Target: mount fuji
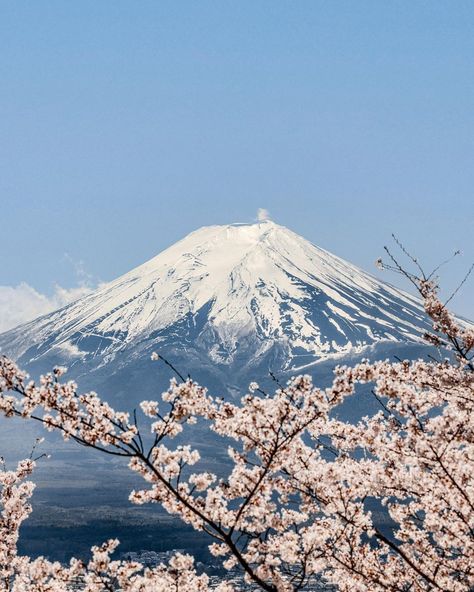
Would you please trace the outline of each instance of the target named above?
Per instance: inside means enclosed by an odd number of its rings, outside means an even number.
[[[336,363],[353,363],[363,358],[379,359],[389,357],[417,358],[432,350],[423,343],[423,334],[429,326],[419,300],[373,277],[279,225],[268,222],[206,227],[195,231],[154,258],[74,303],[0,335],[0,352],[16,359],[36,379],[55,365],[69,366],[67,377],[77,380],[81,392],[93,389],[117,409],[132,411],[142,399],[156,399],[169,385],[170,369],[149,360],[154,350],[171,361],[184,376],[187,372],[214,395],[238,399],[255,379],[269,393],[275,387],[270,371],[283,381],[301,371],[313,375],[318,387],[329,383]],[[162,548],[206,549],[206,541],[150,510],[137,521],[136,509],[128,508],[128,491],[138,486],[136,478],[116,457],[103,457],[50,433],[41,451],[53,455],[35,474],[39,484],[34,501],[42,510],[33,514],[26,553],[47,555],[65,562],[97,542],[97,528],[104,538],[128,537],[135,549],[148,549],[151,540],[159,540]],[[31,454],[31,444],[44,430],[35,422],[0,418],[0,451],[7,459],[22,459]],[[198,423],[186,437],[186,443],[198,446],[204,460],[203,468],[222,475],[228,470],[227,445]],[[338,411],[351,422],[374,410],[374,398],[361,392]],[[83,534],[81,541],[70,539],[71,518]]]
[[[105,386],[107,391],[126,397],[137,385],[137,378],[157,372],[148,365],[152,350],[162,354],[201,380],[229,391],[271,371],[286,375],[306,371],[351,357],[366,357],[408,347],[420,348],[422,336],[429,326],[419,300],[375,278],[349,263],[314,245],[283,226],[266,221],[253,224],[237,224],[205,227],[193,232],[149,261],[68,306],[0,335],[0,351],[16,359],[34,375],[59,364],[68,366],[73,376],[88,387]]]

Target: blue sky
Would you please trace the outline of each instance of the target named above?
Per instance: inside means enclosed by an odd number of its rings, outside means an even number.
[[[71,290],[113,278],[147,259],[200,225],[254,220],[258,208],[268,208],[273,219],[318,244],[376,274],[373,264],[394,231],[428,266],[459,248],[465,254],[442,275],[447,288],[453,288],[474,259],[474,108],[474,3],[459,1],[297,1],[184,2],[115,0],[70,2],[10,0],[0,3],[0,188],[2,243],[0,254],[0,302],[13,311],[16,288],[22,281],[42,298],[57,298],[57,284]],[[454,303],[457,311],[474,318],[472,279]]]

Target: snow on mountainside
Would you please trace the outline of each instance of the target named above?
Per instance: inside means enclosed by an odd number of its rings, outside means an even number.
[[[312,244],[286,228],[269,221],[259,223],[204,227],[190,234],[149,261],[78,301],[0,336],[0,350],[28,364],[47,358],[70,365],[86,363],[89,368],[107,366],[119,357],[121,366],[153,350],[164,351],[169,349],[207,359],[213,364],[239,366],[256,364],[277,349],[283,368],[296,369],[319,360],[359,351],[366,346],[386,341],[418,343],[428,326],[418,300],[376,279],[347,262]]]

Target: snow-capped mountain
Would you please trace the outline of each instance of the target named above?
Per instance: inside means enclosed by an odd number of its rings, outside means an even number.
[[[389,342],[418,343],[428,326],[418,300],[371,276],[351,264],[312,244],[286,228],[269,221],[259,223],[204,227],[190,234],[149,261],[104,286],[99,290],[61,309],[1,335],[0,349],[31,368],[60,362],[74,368],[78,374],[104,368],[110,374],[148,356],[152,350],[160,351],[192,368],[200,365],[220,367],[235,374],[261,365],[279,371],[295,371],[322,360],[359,352],[370,346]]]
[[[429,327],[419,301],[366,273],[281,226],[268,222],[207,227],[197,230],[147,262],[72,304],[0,335],[0,352],[15,357],[34,379],[57,364],[70,367],[67,377],[76,379],[81,393],[93,388],[116,409],[132,411],[143,399],[156,399],[169,384],[170,368],[150,360],[152,351],[161,353],[182,371],[210,389],[211,394],[239,399],[254,379],[269,393],[276,387],[268,371],[273,371],[282,382],[301,371],[312,374],[319,387],[329,383],[335,363],[356,361],[362,357],[381,358],[392,356],[415,358],[425,352],[421,334]],[[120,504],[128,503],[128,491],[138,485],[117,460],[105,459],[52,433],[42,446],[42,452],[53,454],[53,461],[46,462],[39,492],[45,516],[55,516],[59,506],[69,533],[70,515],[85,517],[95,527],[103,512],[114,517]],[[35,438],[44,434],[38,423],[0,418],[0,453],[10,460],[28,457]],[[181,442],[198,447],[206,464],[202,468],[218,474],[227,474],[227,445],[197,423]],[[338,416],[354,421],[374,411],[375,399],[362,391],[338,410]],[[160,539],[175,545],[176,537],[163,526],[157,532]],[[149,543],[141,529],[127,525],[142,546]],[[42,552],[62,552],[64,535]],[[141,428],[147,433],[142,416],[137,415]]]

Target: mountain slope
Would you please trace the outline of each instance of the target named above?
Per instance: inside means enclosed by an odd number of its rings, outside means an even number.
[[[272,392],[276,386],[268,375],[270,369],[283,381],[302,370],[313,375],[318,386],[330,384],[336,362],[353,363],[362,357],[379,358],[391,357],[416,358],[426,353],[421,334],[429,327],[419,301],[319,248],[285,228],[270,222],[257,224],[207,227],[197,230],[146,263],[66,307],[0,335],[0,351],[14,357],[34,378],[58,364],[70,367],[67,377],[77,379],[81,393],[93,388],[116,409],[132,411],[143,399],[156,399],[169,385],[170,369],[150,361],[151,351],[158,351],[217,396],[241,398],[250,381],[257,380],[263,389]],[[147,549],[149,530],[136,525],[135,510],[128,515],[128,492],[140,485],[115,457],[103,457],[51,433],[40,451],[53,454],[53,460],[38,468],[40,505],[49,525],[53,516],[61,528],[56,541],[41,527],[40,553],[63,555],[73,515],[88,523],[94,533],[104,525],[104,514],[113,517],[111,536],[116,534],[118,508],[122,531],[133,532],[134,542]],[[43,429],[35,422],[0,418],[0,453],[11,461],[27,457],[37,436],[43,435]],[[181,442],[198,447],[204,461],[203,469],[219,475],[227,473],[227,444],[197,423]],[[338,416],[353,422],[372,412],[377,403],[368,390],[348,399],[338,410]],[[167,529],[161,519],[155,533],[162,545],[176,545],[176,529]],[[148,433],[142,417],[137,417],[144,434]]]
[[[225,368],[239,369],[274,363],[278,370],[296,370],[309,364],[332,357],[356,353],[365,347],[386,342],[419,343],[427,325],[420,303],[414,298],[378,280],[345,261],[313,245],[291,231],[270,221],[260,223],[205,227],[195,231],[154,258],[91,294],[63,308],[0,336],[1,350],[27,365],[42,366],[41,362],[58,363],[92,369],[119,364],[121,368],[153,350],[170,352],[175,359],[185,357]]]

